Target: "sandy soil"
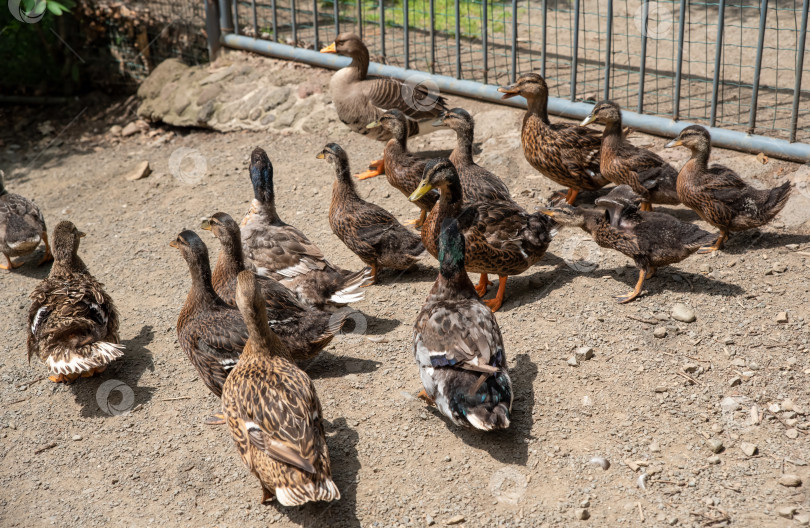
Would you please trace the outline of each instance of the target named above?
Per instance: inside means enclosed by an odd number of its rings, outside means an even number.
[[[252,196],[246,168],[252,147],[264,146],[274,163],[281,218],[303,229],[337,265],[356,269],[362,264],[331,232],[326,219],[333,171],[314,156],[329,139],[348,150],[356,170],[380,152],[380,145],[347,133],[338,123],[323,123],[327,133],[219,133],[159,128],[125,138],[112,137],[108,128],[134,120],[122,101],[93,96],[61,109],[3,108],[0,159],[10,190],[37,199],[51,227],[68,218],[88,233],[80,253],[119,305],[127,354],[102,375],[66,386],[44,381],[45,367],[25,359],[25,325],[29,293],[49,269],[35,266],[39,252],[15,273],[0,273],[0,379],[0,525],[5,526],[429,526],[700,526],[798,526],[810,512],[810,419],[810,365],[807,334],[810,240],[806,227],[807,197],[800,194],[771,227],[734,236],[725,252],[694,257],[651,278],[642,297],[629,305],[616,305],[611,296],[631,290],[637,275],[625,256],[597,249],[578,232],[562,231],[538,266],[509,282],[506,303],[497,316],[504,336],[516,393],[511,429],[494,435],[458,430],[413,396],[421,386],[411,349],[412,324],[438,270],[429,257],[417,272],[398,275],[387,271],[357,307],[364,315],[365,332],[341,337],[309,367],[324,407],[335,480],[344,496],[336,503],[293,508],[259,504],[260,486],[242,465],[226,429],[202,424],[219,403],[198,379],[176,340],[175,321],[190,284],[185,263],[168,244],[183,228],[196,228],[201,217],[221,210],[241,218]],[[479,115],[480,161],[503,177],[518,202],[531,210],[555,188],[527,165],[518,146],[519,111],[453,98]],[[774,160],[762,165],[753,156],[718,151],[715,156],[768,186],[798,176],[808,168]],[[359,183],[364,195],[406,221],[416,210],[382,178]],[[415,149],[437,151],[453,147],[453,137],[441,132],[415,142]],[[687,303],[698,317],[691,325],[670,318],[674,303]],[[141,160],[149,160],[153,174],[131,182],[123,176]],[[568,361],[579,347],[592,347],[595,356],[572,367]],[[634,141],[660,151],[664,140],[636,134]],[[798,475],[805,483],[793,488],[778,483],[783,474]],[[171,162],[181,148],[192,149],[191,165]],[[664,209],[690,222],[698,217],[684,208]],[[325,82],[329,73],[309,70],[300,74]],[[744,442],[758,446],[753,457],[742,452]],[[611,463],[605,471],[591,460],[602,456]],[[218,249],[215,239],[205,235],[213,259]],[[677,166],[687,153],[666,152]],[[54,131],[38,130],[48,120]]]

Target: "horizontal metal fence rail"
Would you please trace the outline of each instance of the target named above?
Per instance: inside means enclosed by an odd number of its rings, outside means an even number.
[[[346,61],[314,52],[340,32],[351,31],[363,36],[374,61],[369,73],[399,77],[430,73],[441,90],[502,103],[494,88],[512,82],[522,73],[537,71],[545,76],[551,93],[549,109],[553,114],[582,118],[597,100],[610,97],[624,107],[624,124],[652,134],[671,136],[693,122],[710,127],[716,145],[798,161],[810,160],[810,73],[803,76],[809,0],[738,0],[562,0],[557,2],[504,0],[207,0],[209,17],[219,19],[222,45],[334,68]],[[216,33],[209,30],[209,39],[215,40]]]

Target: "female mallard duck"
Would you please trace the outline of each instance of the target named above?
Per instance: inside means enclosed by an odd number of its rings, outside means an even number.
[[[405,270],[414,266],[425,249],[419,237],[400,224],[389,212],[378,206],[364,200],[358,195],[350,173],[347,154],[340,146],[330,142],[316,158],[325,159],[335,167],[336,178],[333,184],[332,196],[329,213],[329,223],[336,236],[367,265],[371,267],[371,277],[372,283],[376,282],[378,271],[384,267],[399,270]]]
[[[273,331],[280,337],[297,361],[305,361],[313,358],[329,344],[341,329],[346,320],[353,312],[349,309],[340,310],[334,314],[305,306],[296,299],[289,290],[270,277],[258,276],[257,282],[265,299]],[[202,229],[211,231],[220,242],[221,248],[213,271],[212,282],[215,293],[228,305],[235,308],[236,281],[238,273],[245,270],[239,226],[228,214],[220,212],[203,221]]]
[[[366,268],[356,272],[341,270],[327,261],[320,249],[298,229],[283,222],[278,216],[276,209],[273,182],[273,167],[263,149],[257,147],[251,155],[250,172],[255,198],[240,226],[244,253],[256,268],[258,273],[275,279],[290,290],[306,305],[322,308],[328,304],[338,307],[364,299],[364,291],[360,288],[368,284],[370,269]]]
[[[652,211],[652,203],[676,205],[680,203],[676,187],[678,172],[658,155],[648,150],[635,146],[625,139],[622,129],[621,109],[615,102],[606,100],[596,104],[589,115],[581,122],[582,126],[595,122],[605,125],[602,135],[600,161],[600,174],[616,185],[628,184],[642,199],[641,211]]]
[[[629,294],[615,297],[621,303],[626,303],[635,299],[641,292],[645,278],[652,276],[659,267],[680,262],[697,251],[704,244],[712,240],[713,235],[690,223],[682,222],[669,214],[640,211],[641,198],[627,185],[620,185],[605,196],[596,200],[597,206],[604,206],[606,210],[575,207],[558,208],[545,211],[563,226],[579,227],[590,234],[599,246],[618,251],[631,258],[639,269],[639,277],[634,290]]]
[[[529,214],[514,202],[478,202],[470,204],[462,204],[462,192],[459,177],[453,164],[447,159],[431,160],[426,167],[423,180],[410,199],[416,200],[434,188],[440,189],[439,203],[431,211],[421,231],[423,244],[431,255],[437,257],[441,225],[445,218],[458,218],[466,242],[465,264],[468,271],[482,274],[475,290],[483,297],[489,283],[487,274],[493,273],[499,275],[499,288],[495,298],[483,302],[495,312],[502,305],[508,275],[519,275],[541,259],[556,231],[553,221],[542,213]]]
[[[490,201],[512,201],[508,188],[500,178],[491,172],[475,163],[473,157],[474,121],[471,115],[465,110],[461,108],[456,108],[441,113],[433,125],[439,127],[448,127],[457,134],[457,145],[448,158],[455,166],[462,184],[464,199],[469,202]]]
[[[406,196],[410,196],[420,183],[427,159],[417,157],[407,149],[408,126],[415,126],[416,122],[408,119],[400,110],[392,109],[383,113],[379,120],[368,124],[369,128],[383,127],[392,138],[386,143],[383,159],[385,167],[385,172],[388,183]],[[414,203],[421,209],[420,218],[412,222],[418,229],[422,226],[428,213],[438,200],[438,192],[432,191]]]
[[[582,190],[597,190],[610,182],[599,173],[599,163],[600,137],[596,131],[568,123],[550,123],[548,116],[548,88],[543,77],[535,73],[528,73],[520,76],[515,84],[498,89],[506,99],[520,95],[527,100],[527,108],[522,127],[522,143],[525,159],[539,172],[553,181],[569,188],[565,200],[572,205],[578,193]]]
[[[415,123],[408,127],[409,135],[432,132],[433,128],[428,125],[441,111],[446,110],[446,102],[445,98],[429,91],[421,84],[406,82],[391,78],[380,78],[368,79],[369,55],[368,49],[357,35],[350,33],[343,33],[338,35],[331,45],[321,50],[322,53],[335,53],[350,57],[351,63],[334,74],[330,83],[330,92],[336,107],[339,119],[352,130],[380,141],[388,141],[391,137],[386,130],[381,128],[369,129],[367,125],[378,120],[385,111],[392,109],[399,110]],[[378,160],[370,163],[370,170],[357,176],[361,179],[375,177],[385,172],[384,160]]]
[[[741,231],[762,226],[772,220],[786,205],[792,189],[790,182],[786,182],[779,186],[771,189],[759,190],[747,184],[733,170],[720,165],[708,165],[711,148],[711,140],[709,132],[699,125],[692,125],[683,129],[677,138],[667,144],[666,147],[685,146],[691,150],[691,157],[680,170],[677,181],[677,192],[682,203],[696,212],[702,219],[720,230],[720,236],[712,246],[701,248],[700,253],[708,253],[721,249],[731,231]]]
[[[118,313],[112,300],[103,287],[89,272],[78,254],[80,239],[85,236],[70,221],[61,221],[54,230],[54,245],[55,261],[48,277],[41,282],[31,294],[32,303],[29,311],[27,344],[29,361],[34,354],[45,363],[52,375],[48,378],[55,382],[70,382],[80,376],[87,377],[104,371],[109,363],[123,355],[124,346],[119,343],[119,328]]]
[[[483,305],[465,270],[465,240],[455,219],[447,217],[442,224],[439,246],[440,272],[414,325],[413,349],[424,389],[419,395],[437,406],[440,411],[456,425],[485,430],[504,429],[509,426],[513,396],[511,380],[508,374],[503,339],[494,314]]]
[[[322,418],[322,409],[312,381],[291,359],[289,352],[279,338],[269,328],[265,306],[254,274],[244,270],[238,275],[236,301],[248,329],[249,337],[239,362],[224,384],[222,395],[223,412],[242,461],[259,480],[262,488],[262,503],[275,497],[282,505],[293,506],[312,501],[332,501],[340,498],[340,492],[331,477],[330,462]]]
[[[39,209],[34,202],[18,194],[10,193],[5,189],[3,171],[0,171],[0,251],[5,257],[5,263],[0,262],[0,269],[9,270],[19,267],[23,263],[13,263],[11,258],[32,253],[42,241],[45,246],[45,253],[38,264],[42,264],[53,259],[49,245],[45,221]]]

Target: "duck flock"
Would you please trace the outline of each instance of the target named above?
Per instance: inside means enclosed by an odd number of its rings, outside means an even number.
[[[243,462],[262,484],[262,502],[273,499],[286,506],[340,499],[340,492],[332,479],[321,406],[312,381],[299,366],[315,357],[343,329],[353,312],[347,305],[361,300],[384,268],[407,270],[427,252],[439,261],[439,273],[414,324],[413,353],[424,388],[418,395],[458,426],[490,431],[509,427],[513,394],[502,336],[495,315],[503,302],[508,276],[521,274],[540,260],[560,227],[580,227],[599,245],[626,254],[640,271],[635,290],[616,299],[627,304],[642,293],[644,280],[662,266],[677,263],[693,254],[720,250],[731,232],[763,226],[783,209],[791,193],[790,182],[769,190],[755,190],[730,169],[710,163],[711,137],[701,126],[688,126],[667,147],[685,146],[692,155],[679,172],[654,153],[627,142],[619,106],[611,101],[598,102],[582,124],[550,123],[547,111],[548,88],[539,74],[524,74],[513,85],[500,88],[504,98],[523,96],[529,105],[522,124],[522,146],[527,161],[544,176],[568,189],[545,207],[531,214],[513,201],[504,182],[473,160],[473,118],[463,108],[448,108],[445,99],[391,78],[367,79],[369,52],[357,35],[341,34],[324,52],[348,55],[353,62],[333,75],[330,89],[340,120],[356,132],[385,143],[383,157],[358,176],[360,180],[384,174],[390,184],[420,208],[420,218],[411,221],[420,233],[400,223],[390,212],[361,198],[345,151],[335,143],[326,144],[316,155],[334,166],[335,177],[328,219],[334,233],[366,266],[354,272],[334,266],[304,232],[284,222],[276,211],[271,160],[260,147],[251,152],[249,173],[255,199],[240,224],[223,211],[206,218],[199,227],[218,239],[221,250],[212,272],[205,242],[193,230],[182,231],[170,244],[186,259],[192,284],[177,321],[178,341],[204,384],[223,404],[205,423],[227,424]],[[119,316],[113,301],[78,256],[82,232],[69,221],[60,222],[52,232],[52,252],[43,216],[33,201],[5,190],[0,172],[0,267],[10,270],[20,265],[11,260],[46,245],[42,262],[54,260],[50,273],[32,292],[28,323],[28,356],[42,359],[54,382],[70,382],[99,373],[125,353],[119,338]],[[446,127],[456,132],[458,144],[448,158],[430,160],[408,151],[407,137]],[[684,204],[720,231],[715,235],[653,209],[653,204]],[[616,186],[589,208],[574,204],[580,190],[597,190],[611,182]],[[484,301],[491,274],[499,278],[496,297]],[[605,125],[602,133],[586,126],[594,122]],[[475,285],[467,273],[481,274]],[[433,104],[413,104],[414,97]]]

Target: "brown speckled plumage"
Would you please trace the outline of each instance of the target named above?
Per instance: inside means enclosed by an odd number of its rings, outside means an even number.
[[[123,355],[123,346],[119,344],[119,328],[118,313],[112,299],[104,290],[104,286],[93,277],[78,254],[79,242],[84,235],[69,221],[61,221],[54,230],[54,245],[55,261],[48,277],[39,283],[30,296],[32,300],[28,317],[27,337],[28,359],[35,355],[47,365],[54,381],[71,381],[80,375],[87,376],[103,370],[109,363]]]
[[[527,99],[528,107],[522,126],[522,144],[525,157],[529,164],[552,181],[569,188],[568,202],[573,203],[577,193],[582,190],[596,190],[607,184],[608,180],[599,174],[599,155],[601,139],[597,132],[574,124],[560,123],[552,124],[548,117],[548,89],[544,79],[539,74],[529,73],[520,76],[514,85],[498,89],[505,94],[504,99],[520,95]]]
[[[225,383],[222,395],[223,412],[240,457],[251,473],[259,479],[262,489],[262,503],[275,497],[282,505],[293,506],[312,501],[328,501],[340,499],[340,492],[331,477],[331,467],[322,418],[322,409],[311,379],[291,361],[289,353],[280,340],[268,327],[264,303],[252,273],[245,271],[238,275],[237,304],[248,329],[249,337],[239,362]]]
[[[721,249],[730,232],[739,231],[762,226],[769,222],[784,208],[791,193],[792,187],[789,181],[771,189],[759,190],[747,184],[731,169],[718,165],[708,166],[711,149],[711,139],[708,131],[700,126],[695,125],[684,128],[677,138],[666,146],[684,145],[691,150],[691,157],[681,169],[677,181],[677,192],[682,203],[696,212],[704,220],[720,230],[720,236],[712,247],[704,248],[706,252]]]
[[[343,306],[363,299],[364,293],[362,287],[370,281],[370,268],[365,268],[356,272],[342,270],[332,265],[324,256],[320,249],[296,228],[283,222],[276,212],[272,164],[263,149],[257,147],[251,155],[250,172],[254,193],[254,199],[250,210],[241,223],[241,233],[244,253],[259,274],[274,278],[291,291],[306,305],[322,308],[326,305]]]
[[[0,252],[4,256],[5,262],[0,261],[0,269],[13,269],[21,264],[10,261],[12,257],[22,256],[32,253],[42,241],[45,245],[45,252],[39,264],[49,261],[52,257],[48,243],[45,221],[37,205],[32,201],[18,194],[8,192],[5,188],[4,173],[0,170]]]
[[[642,198],[642,210],[651,209],[648,203],[665,204],[680,204],[676,188],[677,170],[655,153],[643,148],[637,147],[625,139],[622,129],[621,109],[618,104],[611,101],[601,101],[595,105],[591,113],[582,124],[596,122],[605,125],[602,135],[600,159],[600,174],[616,185],[627,185]]]
[[[372,280],[376,281],[377,274],[381,268],[390,268],[400,270],[408,269],[416,263],[424,250],[420,237],[403,226],[389,212],[378,206],[364,200],[358,195],[349,170],[349,163],[345,151],[337,144],[329,143],[318,156],[324,158],[335,167],[335,176],[329,213],[329,223],[336,236],[366,264],[372,268]]]

